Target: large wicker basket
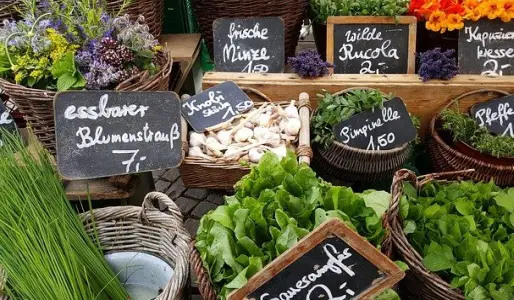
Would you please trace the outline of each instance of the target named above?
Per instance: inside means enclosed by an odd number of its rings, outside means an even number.
[[[2,21],[6,19],[10,19],[14,18],[15,14],[15,8],[17,1],[18,0],[0,0],[0,22],[0,26],[4,26],[1,24],[1,20]]]
[[[19,110],[24,116],[26,120],[31,126],[37,138],[52,155],[55,155],[55,129],[53,99],[57,92],[29,88],[0,78],[0,86],[4,91],[17,106]],[[170,53],[159,53],[156,58],[159,66],[159,70],[156,74],[152,75],[145,71],[134,76],[119,84],[115,89],[119,91],[151,91],[168,90],[169,82],[169,77],[171,72],[172,60]]]
[[[441,128],[440,113],[432,118],[430,125],[430,130],[429,153],[436,171],[441,172],[453,171],[467,169],[476,169],[470,176],[477,181],[487,181],[494,179],[495,183],[500,186],[509,186],[514,185],[514,165],[501,165],[489,162],[483,161],[478,157],[472,157],[454,148],[451,136],[445,133]],[[446,105],[445,109],[460,103],[459,107],[468,107],[476,101],[469,101],[474,97],[480,97],[480,100],[489,100],[495,98],[509,94],[503,91],[484,89],[466,93],[458,97]]]
[[[179,168],[183,182],[186,187],[193,187],[230,190],[238,180],[250,172],[250,168],[237,163],[211,162],[207,160],[190,157],[186,156],[188,147],[188,127],[184,118],[182,118],[182,143],[184,158],[182,163]],[[299,162],[305,162],[309,164],[312,157],[312,151],[310,147],[309,119],[310,111],[310,103],[307,93],[302,93],[299,98],[298,104],[302,129],[299,135],[299,144],[296,150]],[[249,88],[242,88],[247,92],[252,92],[256,94],[265,101],[272,102],[269,98],[260,92]],[[289,105],[289,102],[274,102],[284,106]],[[257,108],[265,102],[255,103]]]
[[[395,174],[392,186],[392,199],[389,209],[386,213],[386,219],[390,234],[388,240],[387,238],[383,246],[393,249],[393,255],[407,264],[409,268],[404,279],[400,284],[400,290],[408,299],[451,300],[463,300],[465,299],[460,290],[451,288],[450,284],[445,281],[436,274],[431,272],[423,265],[421,256],[411,245],[408,240],[403,231],[403,226],[400,214],[400,200],[403,195],[403,183],[406,181],[412,182],[417,189],[434,180],[442,182],[467,178],[473,174],[473,170],[438,173],[418,177],[412,172],[403,168]]]
[[[363,182],[363,183],[380,181],[388,178],[392,178],[395,172],[400,169],[411,153],[411,148],[409,143],[397,148],[386,150],[366,150],[354,148],[334,140],[330,146],[325,150],[320,144],[313,144],[314,152],[313,168],[321,174],[325,174],[335,179],[348,182]],[[335,96],[345,94],[351,91],[357,90],[368,89],[369,88],[349,88],[333,94]]]
[[[158,39],[162,31],[163,22],[164,0],[132,0],[130,4],[121,12],[130,14],[133,19],[137,19],[139,16],[143,16],[145,21],[149,28],[149,32],[157,39]],[[118,13],[122,5],[125,0],[107,0],[108,10],[113,12]]]
[[[285,28],[285,56],[288,57],[294,56],[299,37],[300,30],[305,16],[308,0],[286,0],[280,1],[258,0],[193,0],[196,16],[200,26],[202,36],[206,42],[211,55],[213,57],[213,22],[219,18],[261,17],[278,16],[283,19]]]

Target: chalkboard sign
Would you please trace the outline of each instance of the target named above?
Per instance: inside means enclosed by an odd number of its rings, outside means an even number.
[[[77,91],[58,93],[55,98],[54,102],[57,160],[57,166],[62,176],[67,179],[86,179],[172,168],[177,166],[182,162],[181,139],[180,104],[178,96],[172,92],[125,92],[103,91]]]
[[[397,97],[385,102],[383,108],[377,107],[371,110],[362,112],[353,116],[349,119],[339,123],[334,126],[335,137],[338,141],[351,147],[369,150],[387,150],[399,147],[415,139],[417,134],[416,129],[403,102],[400,98]]]
[[[328,220],[290,249],[277,258],[260,272],[250,278],[246,285],[230,294],[229,300],[253,299],[260,300],[287,299],[291,300],[320,299],[368,299],[384,290],[392,286],[404,277],[404,272],[390,260],[372,245],[350,229],[339,219]]]
[[[514,137],[514,95],[510,95],[485,102],[477,104],[471,107],[471,115],[480,126],[485,126],[489,131],[498,135]]]
[[[466,21],[463,29],[459,30],[458,51],[459,73],[463,74],[478,74],[488,76],[514,75],[514,22],[504,22],[499,19],[492,20],[486,19],[475,21]]]
[[[196,132],[203,132],[216,125],[229,121],[234,117],[249,110],[253,107],[253,102],[244,91],[239,88],[233,81],[227,81],[208,89],[203,92],[192,97],[186,100],[182,101],[181,106],[182,115]]]
[[[216,71],[253,73],[278,73],[283,72],[285,59],[284,54],[284,25],[283,20],[279,17],[254,17],[252,18],[224,18],[215,20],[213,24],[214,52],[214,58]]]
[[[346,74],[413,74],[415,70],[416,18],[408,16],[396,17],[348,17],[329,17],[327,21],[327,60],[335,65],[333,73]]]
[[[2,139],[2,133],[1,131],[5,131],[13,133],[17,130],[15,122],[11,116],[8,109],[0,102],[0,148],[4,145],[4,141]]]

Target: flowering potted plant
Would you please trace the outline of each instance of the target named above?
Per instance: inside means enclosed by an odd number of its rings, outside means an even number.
[[[18,106],[31,124],[38,139],[53,153],[54,149],[53,97],[57,91],[92,89],[141,90],[168,90],[171,59],[169,55],[162,52],[157,40],[149,32],[148,26],[144,22],[144,17],[132,22],[127,15],[109,15],[106,11],[106,2],[99,0],[60,1],[54,0],[46,0],[38,4],[33,0],[22,0],[22,20],[15,22],[4,20],[0,33],[0,86]]]

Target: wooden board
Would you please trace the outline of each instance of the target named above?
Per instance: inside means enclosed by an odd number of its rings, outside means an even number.
[[[274,101],[281,101],[295,99],[299,93],[306,92],[310,95],[311,105],[316,109],[317,99],[316,95],[324,89],[331,93],[353,87],[365,87],[379,89],[386,93],[393,93],[397,96],[402,98],[409,112],[421,118],[421,135],[426,134],[430,120],[435,115],[451,100],[464,93],[481,89],[493,89],[502,90],[509,93],[514,93],[514,76],[488,77],[477,75],[460,75],[449,81],[440,81],[436,80],[424,82],[416,75],[367,75],[337,74],[330,77],[324,77],[316,79],[302,79],[295,74],[252,74],[207,72],[204,77],[203,88],[208,88],[230,79],[235,82],[241,87],[249,87],[259,90]],[[466,97],[460,104],[462,109],[468,109],[474,104],[488,99],[483,95]]]

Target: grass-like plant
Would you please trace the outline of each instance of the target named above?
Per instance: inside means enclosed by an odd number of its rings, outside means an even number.
[[[350,0],[310,0],[309,4],[311,12],[314,16],[313,21],[322,24],[324,24],[329,16],[399,16],[407,13],[410,0],[356,0],[358,1]]]

